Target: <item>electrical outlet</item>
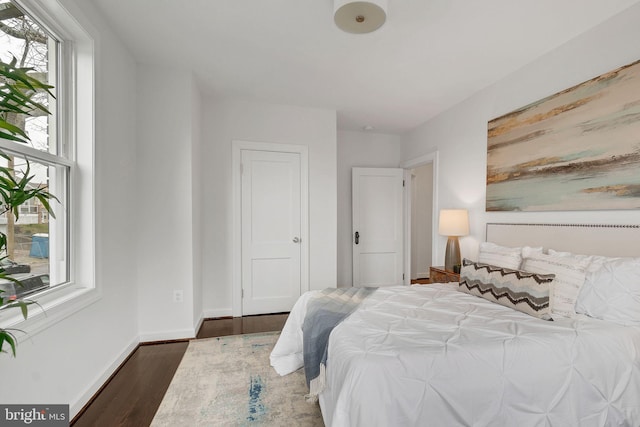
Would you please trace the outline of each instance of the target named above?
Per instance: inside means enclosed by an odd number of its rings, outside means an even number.
[[[173,299],[174,303],[182,303],[183,301],[183,291],[181,290],[174,290],[173,293]]]

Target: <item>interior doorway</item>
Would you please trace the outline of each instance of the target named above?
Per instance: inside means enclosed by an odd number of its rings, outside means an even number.
[[[411,259],[410,280],[415,281],[429,279],[429,269],[432,264],[432,249],[433,231],[432,227],[433,221],[433,163],[426,163],[410,170],[411,178],[411,231],[409,236],[411,249]]]
[[[401,166],[404,170],[406,187],[405,196],[405,231],[404,236],[405,252],[405,262],[404,271],[406,272],[404,284],[408,285],[414,282],[424,281],[429,275],[429,269],[439,257],[437,241],[434,235],[437,231],[438,193],[438,151],[430,153],[404,162]]]

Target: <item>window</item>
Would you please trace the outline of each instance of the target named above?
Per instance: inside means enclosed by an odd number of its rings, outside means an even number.
[[[55,217],[47,215],[36,201],[20,208],[13,232],[13,257],[2,261],[17,274],[29,274],[28,288],[35,292],[27,297],[38,302],[38,306],[31,306],[28,319],[24,320],[19,310],[0,310],[0,328],[14,328],[28,333],[19,335],[18,339],[35,334],[99,299],[102,292],[95,279],[94,136],[94,97],[95,39],[98,35],[90,22],[75,5],[53,0],[0,0],[0,54],[3,60],[12,55],[27,66],[53,86],[52,95],[37,94],[52,114],[24,120],[24,126],[31,140],[28,144],[0,139],[0,148],[13,164],[17,179],[27,172],[27,158],[33,185],[45,186],[59,201],[52,203]],[[21,38],[18,30],[30,32],[27,40]],[[0,228],[3,221],[0,214]]]
[[[67,135],[64,128],[67,121],[64,115],[68,110],[60,107],[65,103],[65,80],[60,78],[61,42],[54,34],[16,2],[9,0],[0,0],[0,57],[5,64],[15,60],[19,68],[30,68],[29,74],[38,80],[54,87],[49,92],[40,89],[33,95],[34,100],[45,107],[49,112],[34,110],[30,115],[10,113],[6,115],[5,120],[23,130],[29,136],[18,142],[0,138],[0,148],[7,158],[0,158],[0,166],[7,167],[12,170],[17,181],[28,175],[33,178],[27,184],[27,189],[43,189],[57,198],[50,203],[55,217],[49,215],[46,208],[39,199],[31,199],[20,206],[17,215],[0,207],[0,231],[7,236],[7,250],[0,257],[6,257],[0,265],[9,274],[21,281],[21,287],[5,279],[0,279],[0,287],[9,292],[14,291],[18,297],[26,296],[69,282],[67,215],[69,178],[73,164],[69,151],[70,145],[64,142]]]

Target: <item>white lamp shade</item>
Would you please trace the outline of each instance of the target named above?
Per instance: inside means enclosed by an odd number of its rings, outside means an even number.
[[[334,20],[337,26],[344,31],[351,33],[366,33],[374,31],[380,27],[385,23],[386,19],[387,0],[368,0],[364,1],[342,0],[334,0]]]
[[[444,209],[440,211],[439,222],[439,234],[445,236],[464,236],[469,234],[469,230],[468,211],[465,209]]]

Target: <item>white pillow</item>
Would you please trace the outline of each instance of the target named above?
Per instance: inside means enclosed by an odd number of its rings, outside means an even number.
[[[601,268],[589,276],[579,294],[576,304],[576,312],[583,313],[592,317],[625,325],[640,325],[640,258],[612,259],[604,263]]]
[[[517,247],[515,248],[501,246],[490,242],[482,242],[479,249],[478,262],[482,263],[515,270],[518,270],[522,261],[522,248]]]
[[[597,255],[589,255],[575,254],[568,252],[556,251],[552,249],[549,249],[547,254],[559,257],[572,258],[577,262],[585,260],[589,262],[587,269],[588,273],[597,271],[606,262],[621,258],[616,258]]]
[[[522,247],[522,259],[532,256],[540,254],[543,254],[543,247],[533,247],[526,246]]]
[[[555,278],[551,285],[551,297],[550,302],[552,315],[559,315],[567,317],[573,317],[576,313],[575,306],[578,294],[585,281],[586,272],[586,268],[589,263],[589,260],[578,260],[568,257],[561,257],[545,254],[536,254],[524,259],[521,270],[542,274],[555,274]]]

